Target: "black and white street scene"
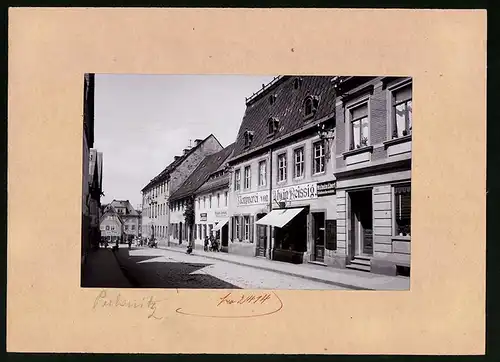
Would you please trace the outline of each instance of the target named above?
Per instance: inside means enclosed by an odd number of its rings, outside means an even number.
[[[81,287],[225,289],[410,290],[411,256],[412,78],[402,76],[196,75],[85,74],[83,81],[83,150]]]

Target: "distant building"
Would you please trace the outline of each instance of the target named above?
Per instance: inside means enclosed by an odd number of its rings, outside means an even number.
[[[213,135],[209,135],[205,140],[196,139],[194,147],[189,147],[183,150],[182,156],[175,156],[174,161],[155,177],[141,190],[143,198],[142,217],[142,235],[145,237],[153,237],[165,245],[168,244],[171,231],[169,232],[170,219],[169,196],[178,189],[189,176],[198,166],[206,156],[218,152],[223,148],[219,141]]]
[[[81,234],[81,261],[83,266],[91,246],[90,234],[91,224],[90,188],[91,180],[89,174],[90,150],[93,146],[94,142],[94,100],[95,78],[94,74],[84,74],[83,95],[83,137],[82,184],[82,211]]]
[[[123,233],[122,231],[124,241],[127,241],[139,236],[140,214],[136,211],[128,200],[113,200],[108,206],[108,208],[112,208],[119,216],[122,222],[123,226]]]
[[[225,174],[224,170],[225,164],[233,149],[234,143],[220,151],[206,157],[179,188],[175,192],[171,194],[169,199],[172,242],[181,244],[184,241],[196,240],[197,243],[202,245],[204,237],[211,234],[214,228],[219,223],[227,223],[227,199],[224,199],[224,192],[227,187],[227,178],[221,177]],[[190,225],[187,219],[185,211],[190,209],[193,210],[194,217]],[[227,226],[226,228],[225,240],[227,245]],[[220,236],[214,232],[214,236]]]
[[[105,210],[100,220],[100,231],[102,239],[107,241],[110,243],[120,242],[124,240],[124,221],[121,216],[113,206],[108,205]]]

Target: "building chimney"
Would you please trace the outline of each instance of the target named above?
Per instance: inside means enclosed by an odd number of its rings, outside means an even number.
[[[195,141],[195,146],[199,145],[203,140],[201,139],[195,139],[194,143]]]
[[[191,150],[189,148],[185,148],[183,151],[183,154],[185,155]]]
[[[180,156],[174,156],[174,161],[176,161],[182,157]]]

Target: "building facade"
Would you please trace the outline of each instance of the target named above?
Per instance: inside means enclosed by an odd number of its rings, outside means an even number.
[[[105,210],[100,220],[100,230],[102,241],[106,241],[110,243],[119,243],[124,241],[124,222],[120,214],[112,206],[108,205]]]
[[[202,243],[201,241],[206,235],[210,235],[217,223],[216,221],[224,219],[220,216],[223,211],[221,195],[219,189],[215,184],[220,182],[219,176],[224,174],[225,163],[232,152],[234,144],[229,146],[216,153],[207,156],[199,165],[179,188],[170,197],[170,207],[171,223],[170,227],[171,233],[171,241],[180,244],[187,241]],[[215,211],[218,210],[218,220]],[[198,191],[203,187],[201,193]]]
[[[90,150],[93,146],[94,142],[94,100],[95,78],[94,74],[85,74],[84,78],[83,101],[83,122],[82,167],[82,210],[81,233],[81,263],[84,264],[89,251],[91,247],[90,233],[91,227],[90,204],[90,175],[89,177]]]
[[[174,161],[155,177],[141,190],[143,195],[142,220],[142,233],[144,237],[157,239],[161,244],[168,245],[170,235],[169,228],[171,221],[169,202],[170,195],[175,192],[203,160],[207,156],[221,150],[222,146],[214,135],[210,135],[202,140],[197,138],[193,147],[188,147],[183,150],[182,156],[175,156]]]
[[[237,138],[233,156],[229,161],[231,172],[229,207],[229,253],[265,257],[271,259],[296,263],[311,262],[335,264],[336,224],[337,214],[335,188],[335,88],[331,77],[303,77],[281,76],[248,99],[245,114]]]
[[[102,181],[103,159],[102,151],[98,153],[96,149],[90,149],[89,160],[89,200],[90,232],[89,237],[91,246],[98,247],[101,239],[100,230],[101,205],[100,198],[102,194]]]
[[[114,200],[108,205],[120,216],[123,226],[123,240],[126,241],[132,240],[140,235],[139,233],[140,221],[140,214],[136,211],[128,200]]]
[[[356,77],[345,77],[340,87],[341,91],[336,103],[337,113],[337,147],[336,164],[338,221],[337,226],[337,254],[346,260],[340,262],[347,267],[392,275],[400,274],[409,275],[411,243],[411,154],[412,132],[412,79],[397,77],[371,77],[360,82]]]

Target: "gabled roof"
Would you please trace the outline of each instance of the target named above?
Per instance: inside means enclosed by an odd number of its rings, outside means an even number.
[[[129,200],[113,200],[110,204],[110,206],[115,207],[121,207],[126,208],[127,212],[127,214],[121,216],[138,216],[137,212],[135,210],[132,206]]]
[[[274,81],[270,86],[248,101],[246,109],[236,140],[233,158],[264,145],[274,139],[296,131],[312,122],[334,115],[335,105],[335,94],[333,76],[284,76]],[[318,107],[313,117],[304,120],[304,101],[308,96],[319,97]],[[279,120],[278,129],[273,137],[268,137],[268,120],[273,117]],[[246,131],[253,132],[253,137],[250,146],[245,147],[244,135]],[[299,85],[298,90],[294,88],[294,79],[298,79]],[[270,96],[274,97],[271,105]]]
[[[179,188],[168,198],[172,201],[181,199],[191,195],[206,182],[210,175],[226,162],[226,161],[233,151],[234,143],[233,143],[217,153],[207,156]]]
[[[102,222],[104,218],[108,215],[112,215],[117,217],[117,218],[121,224],[124,224],[123,220],[120,215],[116,210],[111,204],[108,204],[104,209],[103,215],[102,215],[100,219],[100,223]]]
[[[157,183],[165,180],[168,175],[197,149],[211,137],[212,137],[220,144],[216,137],[212,133],[210,135],[193,147],[187,153],[182,155],[176,160],[171,163],[162,171],[149,182],[141,191],[142,192],[147,189],[151,187]]]

